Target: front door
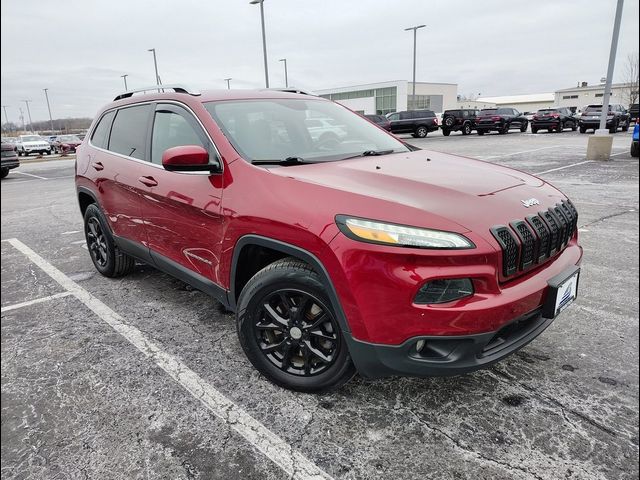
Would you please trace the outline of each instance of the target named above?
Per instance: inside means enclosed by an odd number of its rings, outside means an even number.
[[[204,147],[209,153],[211,163],[221,163],[215,147],[204,129],[192,113],[180,105],[168,104],[156,104],[151,132],[149,164],[147,175],[148,182],[143,191],[141,205],[151,254],[158,263],[167,262],[170,269],[187,269],[207,278],[220,286],[219,265],[222,237],[222,212],[221,205],[223,186],[223,174],[204,172],[174,172],[165,170],[162,166],[162,155],[169,148],[186,145],[198,145]]]

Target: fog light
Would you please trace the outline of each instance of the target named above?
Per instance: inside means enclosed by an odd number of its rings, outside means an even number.
[[[453,301],[473,295],[474,291],[471,279],[466,278],[462,279],[442,279],[430,281],[421,287],[413,301],[417,304],[434,304],[445,303]]]
[[[416,350],[419,354],[424,347],[425,345],[425,340],[419,340],[416,344]]]

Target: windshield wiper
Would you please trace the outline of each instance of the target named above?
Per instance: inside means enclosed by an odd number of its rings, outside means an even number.
[[[391,149],[387,150],[367,150],[359,154],[352,156],[346,157],[341,160],[343,160],[361,157],[386,155],[394,153],[395,151],[394,149]]]
[[[261,165],[279,165],[288,166],[305,164],[314,163],[305,160],[300,157],[291,156],[293,157],[288,157],[284,159],[256,159],[251,161],[252,164]]]

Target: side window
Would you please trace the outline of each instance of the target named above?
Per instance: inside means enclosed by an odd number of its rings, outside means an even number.
[[[411,112],[401,112],[400,115],[400,120],[407,120],[412,118]]]
[[[464,118],[468,118],[470,113],[468,110],[464,110],[463,112],[462,110],[462,117]]]
[[[123,155],[142,160],[146,160],[146,156],[145,147],[148,122],[151,105],[140,105],[138,106],[128,107],[118,110],[114,120],[109,141],[109,150]]]
[[[116,112],[112,111],[105,114],[99,121],[92,134],[91,139],[91,143],[95,146],[101,148],[107,148],[109,136],[109,132],[111,128],[112,120]]]
[[[214,159],[215,155],[210,147],[210,142],[195,121],[191,118],[190,114],[179,107],[171,106],[164,109],[162,105],[159,105],[155,113],[152,133],[151,150],[151,162],[157,164],[162,164],[162,155],[166,150],[177,146],[194,145],[201,146],[210,152],[210,158]]]
[[[394,113],[388,117],[389,121],[396,121],[400,119],[400,114],[398,113]]]
[[[516,109],[512,109],[513,115],[518,116],[520,115],[519,111]]]

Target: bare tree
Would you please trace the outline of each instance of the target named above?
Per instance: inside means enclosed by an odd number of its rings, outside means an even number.
[[[623,82],[625,85],[623,95],[629,106],[638,103],[640,86],[640,76],[639,53],[636,52],[628,54],[623,73]]]

